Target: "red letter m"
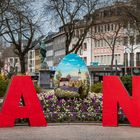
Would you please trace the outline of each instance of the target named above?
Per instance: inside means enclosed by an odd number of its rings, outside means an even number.
[[[132,126],[140,126],[140,83],[140,76],[133,76],[132,81],[132,96],[129,96],[127,91],[123,85],[119,77],[115,76],[105,76],[103,82],[103,126],[117,126],[118,124],[118,104],[122,108],[124,113]]]

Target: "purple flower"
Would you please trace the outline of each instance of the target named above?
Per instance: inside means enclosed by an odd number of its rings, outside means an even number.
[[[45,99],[49,100],[54,97],[52,96],[54,95],[50,95]]]

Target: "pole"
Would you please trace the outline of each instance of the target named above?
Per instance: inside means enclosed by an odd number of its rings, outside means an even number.
[[[115,70],[117,76],[117,59],[115,59]]]
[[[125,73],[123,74],[127,75],[127,71],[126,64],[127,63],[126,59],[127,61],[126,56],[126,47],[125,50],[125,59],[124,57],[125,61],[125,64],[124,62],[125,68]]]

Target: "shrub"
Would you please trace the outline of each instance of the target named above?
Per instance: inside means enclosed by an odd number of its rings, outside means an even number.
[[[89,86],[90,88],[88,81],[86,80],[81,82],[83,83],[82,84],[79,90],[80,97],[82,98],[86,98],[86,95],[87,97],[89,90]]]
[[[0,97],[3,97],[6,93],[8,87],[9,81],[5,76],[0,75]]]
[[[78,92],[74,91],[66,90],[60,89],[62,88],[59,88],[55,89],[55,95],[59,98],[70,98],[79,97],[80,96]]]
[[[62,86],[58,88],[55,89],[55,95],[60,98],[72,98],[76,97],[77,99],[77,97],[84,98],[88,95],[89,89],[89,82],[86,80],[82,80],[84,81],[79,81],[71,82],[68,84],[72,86]],[[73,83],[73,87],[72,85]]]
[[[92,85],[91,84],[90,91],[96,93],[101,93],[102,91],[102,84],[103,83],[99,82],[97,83],[96,83]]]
[[[131,76],[122,76],[121,78],[122,82],[129,93],[131,96],[132,94],[132,81]]]
[[[35,84],[34,86],[37,93],[39,94],[41,91],[41,87]]]

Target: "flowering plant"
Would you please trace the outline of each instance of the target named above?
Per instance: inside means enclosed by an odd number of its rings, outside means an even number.
[[[46,93],[45,92],[41,93],[38,95],[45,113],[47,121],[50,122],[91,122],[96,121],[101,122],[102,118],[102,93],[91,93],[90,91],[87,97],[82,99],[83,98],[57,98],[55,95],[53,90]],[[127,120],[121,108],[119,110],[119,121],[122,122],[127,122]]]
[[[83,99],[79,98],[68,98],[64,99],[58,98],[54,95],[53,91],[48,92],[50,93],[40,93],[39,96],[40,99],[43,107],[46,118],[48,122],[63,122],[67,121],[68,122],[87,121],[101,121],[102,115],[102,95],[100,94],[94,94],[90,93],[87,97]]]

